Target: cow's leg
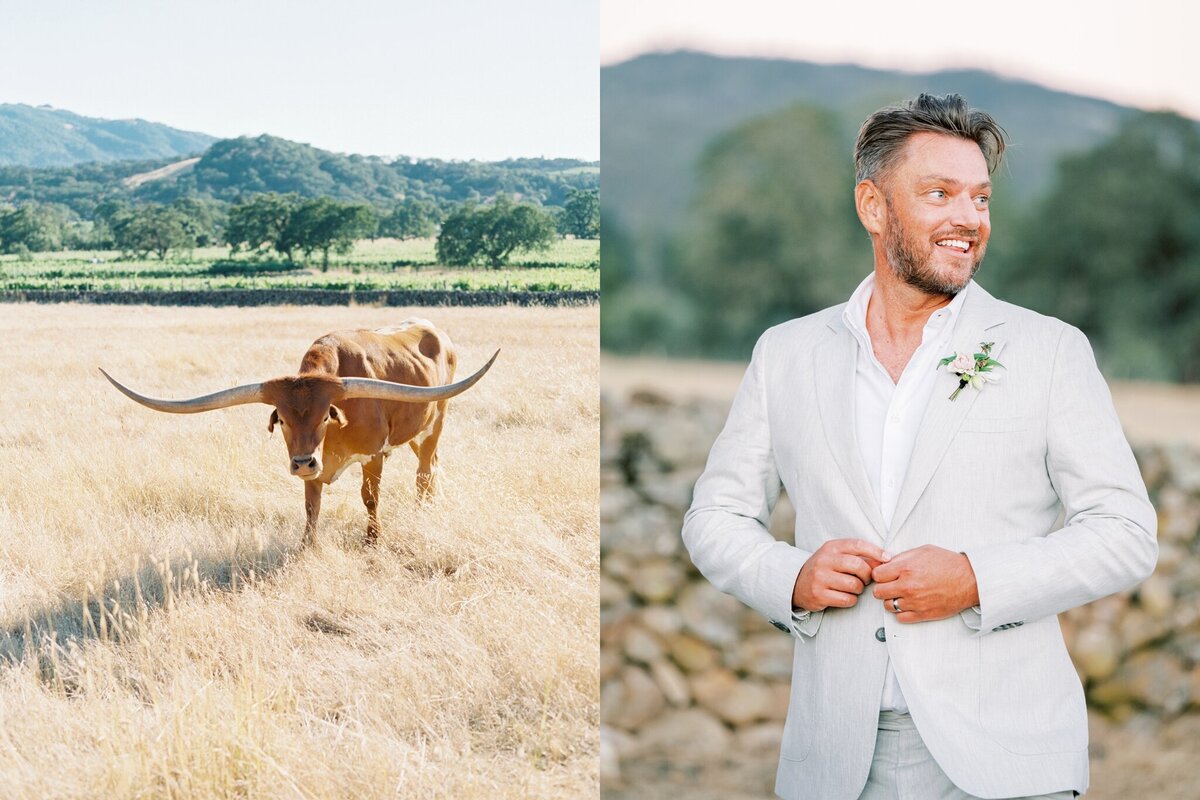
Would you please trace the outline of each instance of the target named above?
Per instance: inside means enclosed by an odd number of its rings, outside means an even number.
[[[367,511],[368,517],[367,531],[365,540],[368,545],[375,544],[379,534],[379,526],[377,512],[379,489],[384,460],[384,456],[380,454],[375,456],[369,461],[363,464],[363,474],[361,496]]]
[[[436,491],[437,446],[442,430],[445,415],[446,401],[442,401],[438,404],[438,411],[430,431],[414,447],[419,460],[416,483],[419,501],[428,500]]]
[[[323,485],[319,480],[308,480],[304,482],[305,488],[305,500],[306,522],[303,544],[307,546],[315,543],[315,533],[320,510]]]

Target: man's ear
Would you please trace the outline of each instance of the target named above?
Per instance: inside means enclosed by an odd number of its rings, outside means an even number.
[[[280,422],[277,410],[273,409],[270,416],[268,424],[267,429],[269,433],[273,433],[274,428],[276,424]]]
[[[887,213],[886,199],[881,188],[872,180],[868,179],[861,182],[855,187],[855,203],[858,216],[864,227],[872,235],[883,235]]]
[[[331,405],[329,409],[329,416],[331,421],[344,428],[348,423],[344,412],[334,405]]]

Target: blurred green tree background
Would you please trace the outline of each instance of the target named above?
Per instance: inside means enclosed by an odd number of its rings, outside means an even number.
[[[919,76],[761,60],[729,60],[684,53],[643,58],[601,71],[606,188],[602,196],[602,344],[609,352],[746,359],[760,331],[773,324],[845,301],[872,265],[870,243],[853,210],[852,147],[858,124],[872,109],[925,92],[960,91],[972,104],[992,112],[1012,137],[1008,160],[996,176],[990,249],[976,280],[996,296],[1076,324],[1088,335],[1109,378],[1200,382],[1200,125],[1173,113],[1139,111],[972,72]]]

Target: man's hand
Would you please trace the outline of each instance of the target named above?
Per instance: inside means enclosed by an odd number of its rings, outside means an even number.
[[[808,558],[801,569],[794,586],[792,601],[793,607],[811,611],[820,611],[830,607],[850,607],[855,605],[866,584],[871,580],[872,571],[891,558],[884,550],[870,543],[855,539],[838,539],[825,542]]]
[[[937,620],[952,616],[979,603],[978,589],[973,570],[967,557],[963,554],[931,545],[925,545],[896,555],[888,562],[873,568],[872,577],[876,583],[873,594],[882,601],[887,612],[895,613],[898,621],[905,623]],[[895,612],[893,598],[898,602],[901,611]]]

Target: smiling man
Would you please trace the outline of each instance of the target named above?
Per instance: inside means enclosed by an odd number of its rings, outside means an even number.
[[[972,280],[990,240],[990,176],[1004,156],[1005,134],[996,122],[958,96],[925,96],[875,113],[862,125],[855,151],[857,212],[873,243],[875,267],[845,304],[775,327],[763,334],[685,518],[683,536],[695,564],[719,588],[741,599],[795,638],[792,687],[775,791],[783,798],[967,798],[1070,797],[1088,788],[1087,717],[1083,691],[1064,646],[1056,614],[1136,584],[1152,571],[1157,555],[1155,514],[1086,338],[1070,325],[997,300]],[[773,539],[766,525],[782,487],[797,510],[794,544]]]

